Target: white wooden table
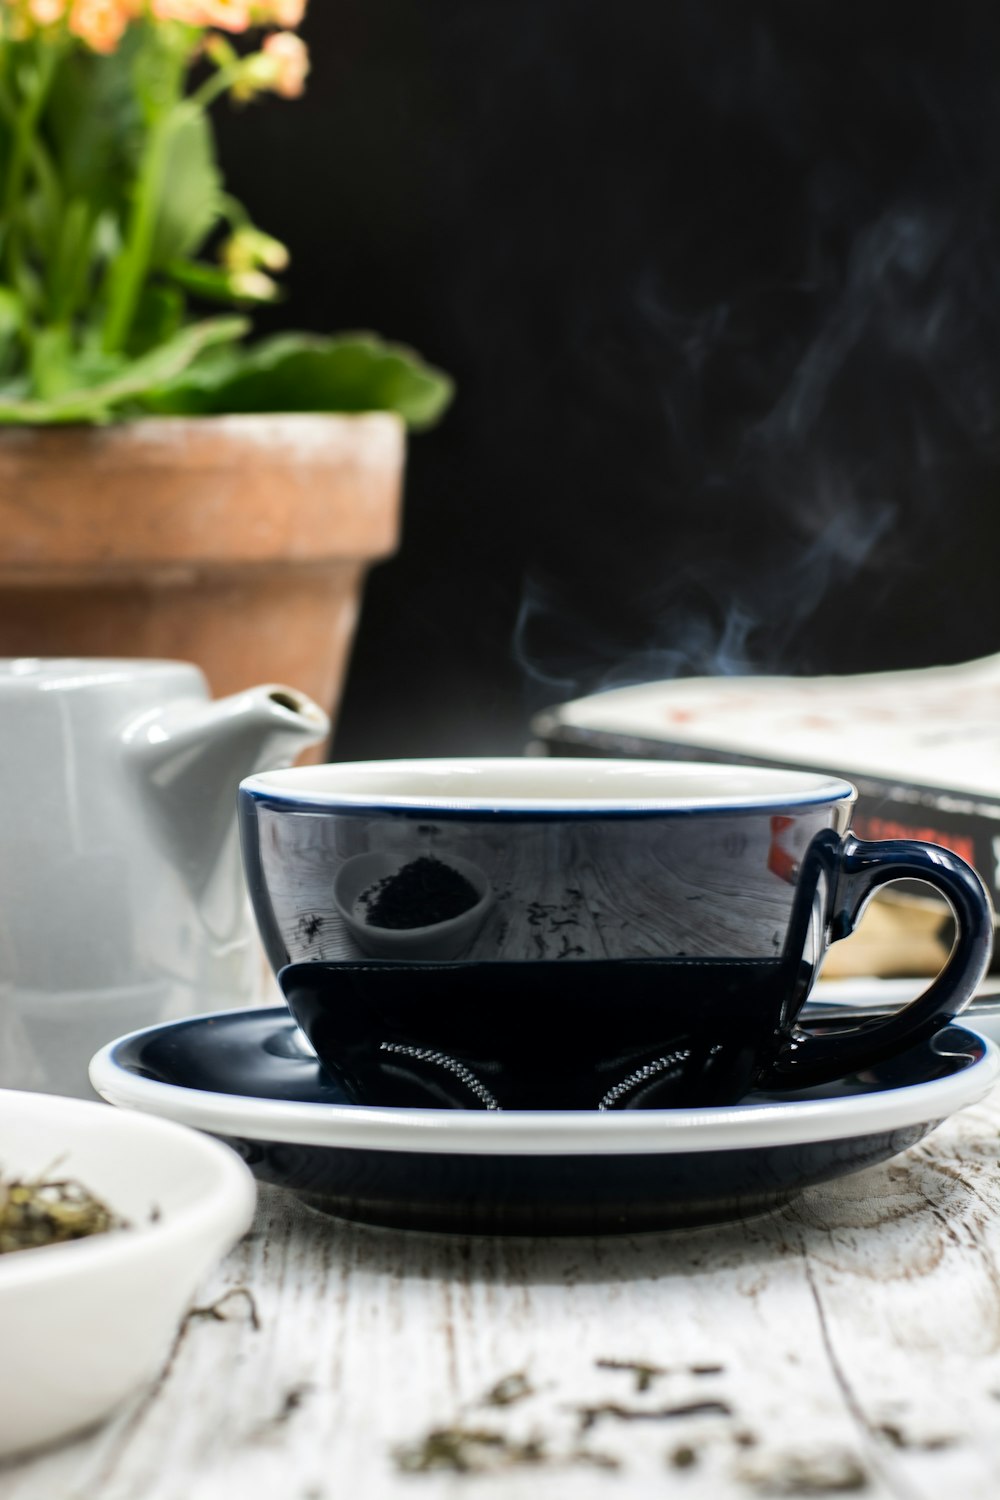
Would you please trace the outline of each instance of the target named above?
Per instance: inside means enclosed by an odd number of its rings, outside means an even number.
[[[0,1467],[0,1500],[425,1500],[672,1495],[707,1500],[774,1494],[860,1494],[904,1500],[996,1500],[1000,1481],[1000,1094],[948,1122],[905,1157],[805,1195],[780,1213],[732,1226],[617,1239],[544,1241],[450,1238],[372,1229],[321,1218],[275,1189],[262,1190],[256,1227],[199,1293],[204,1308],[230,1293],[213,1315],[188,1318],[157,1384],[95,1434],[34,1459]],[[479,1443],[451,1436],[425,1441],[434,1428],[486,1433]],[[436,1452],[453,1466],[413,1473]]]

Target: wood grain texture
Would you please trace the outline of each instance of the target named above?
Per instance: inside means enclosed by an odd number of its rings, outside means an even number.
[[[262,1191],[256,1227],[199,1294],[206,1306],[234,1287],[250,1288],[260,1318],[254,1328],[244,1296],[222,1304],[223,1321],[200,1316],[186,1322],[158,1383],[94,1435],[31,1460],[0,1467],[0,1500],[383,1500],[426,1500],[677,1495],[699,1500],[815,1492],[818,1482],[893,1500],[995,1500],[1000,1459],[1000,1095],[949,1122],[906,1156],[832,1186],[812,1190],[781,1213],[722,1228],[618,1239],[545,1241],[451,1238],[380,1231],[320,1218],[277,1190]],[[495,1473],[402,1473],[393,1451],[455,1422],[495,1431],[519,1443],[541,1433],[566,1462],[500,1467]],[[499,1378],[524,1371],[534,1393],[505,1407],[481,1404]],[[629,1363],[653,1366],[643,1382]]]

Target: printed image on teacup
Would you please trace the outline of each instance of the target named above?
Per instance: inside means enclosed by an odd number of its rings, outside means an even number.
[[[323,1063],[361,1104],[518,1109],[609,1109],[733,1103],[752,1088],[800,1088],[864,1069],[934,1033],[966,1004],[989,964],[993,918],[985,886],[971,867],[943,848],[914,841],[859,842],[848,830],[855,789],[836,777],[761,768],[630,760],[500,758],[346,763],[262,773],[241,783],[240,814],[244,864],[260,932],[290,1009]],[[808,1035],[796,1022],[830,942],[849,934],[873,891],[898,879],[925,881],[946,898],[955,914],[956,938],[949,960],[926,992],[889,1019],[847,1031]]]

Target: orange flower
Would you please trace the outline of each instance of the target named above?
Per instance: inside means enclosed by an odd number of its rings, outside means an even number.
[[[254,7],[251,0],[152,0],[152,12],[157,19],[174,20],[196,27],[214,26],[230,32],[243,32],[254,23]]]
[[[120,0],[73,0],[69,18],[69,30],[95,52],[109,54],[115,50],[130,20],[129,5]]]
[[[270,65],[270,75],[267,85],[280,95],[287,98],[299,97],[303,92],[310,65],[306,44],[290,31],[274,32],[264,40],[262,54]]]
[[[293,27],[299,24],[305,14],[306,0],[151,0],[152,14],[158,19],[179,21],[192,26],[203,27],[213,26],[232,33],[243,32],[254,26],[272,26]]]
[[[208,24],[208,11],[205,0],[152,0],[151,7],[153,16],[158,20],[177,21],[190,26],[201,27]]]
[[[264,9],[268,12],[267,18],[270,22],[282,28],[291,29],[298,27],[304,18],[306,7],[306,0],[270,0],[270,5]]]
[[[251,0],[204,0],[202,7],[206,18],[204,23],[231,32],[244,32],[253,22],[253,8]]]

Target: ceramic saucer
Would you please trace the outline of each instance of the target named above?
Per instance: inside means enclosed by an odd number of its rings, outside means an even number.
[[[132,1033],[105,1047],[90,1064],[93,1085],[108,1101],[192,1125],[230,1143],[260,1179],[290,1189],[315,1208],[351,1219],[399,1227],[497,1234],[585,1234],[647,1230],[733,1219],[776,1207],[807,1187],[871,1166],[909,1148],[945,1118],[985,1095],[1000,1073],[1000,1054],[992,1043],[954,1023],[892,1060],[827,1085],[791,1094],[751,1094],[736,1106],[662,1110],[511,1112],[485,1110],[358,1107],[321,1068],[284,1007],[198,1016]]]

